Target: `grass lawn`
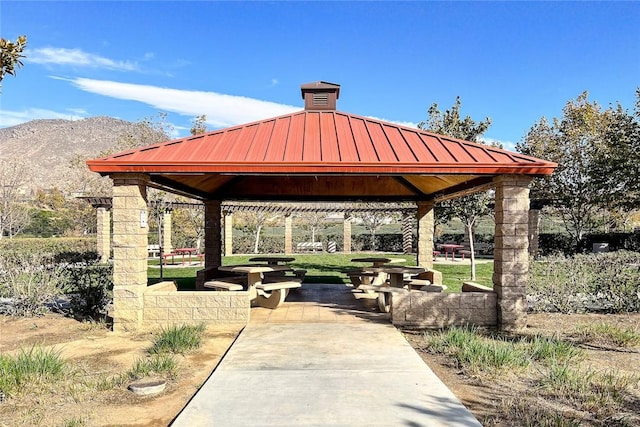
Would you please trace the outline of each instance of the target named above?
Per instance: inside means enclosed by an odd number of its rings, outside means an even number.
[[[295,261],[290,264],[293,269],[307,269],[306,283],[333,283],[340,284],[348,282],[348,277],[341,272],[347,269],[359,266],[364,266],[368,263],[353,263],[351,258],[372,257],[400,258],[406,260],[396,265],[416,265],[416,256],[412,254],[402,254],[358,253],[347,254],[337,253],[321,253],[319,254],[294,254]],[[433,267],[443,273],[443,282],[448,288],[448,292],[460,292],[463,281],[469,280],[470,274],[470,265],[437,264]],[[195,289],[195,282],[196,272],[202,268],[200,265],[195,267],[173,268],[163,268],[163,280],[175,280],[179,289],[185,290]],[[476,264],[477,283],[492,287],[493,263]],[[234,255],[227,257],[223,257],[223,265],[245,264],[250,263],[249,259],[258,255]],[[160,271],[157,260],[150,260],[148,272],[149,284],[160,282]]]

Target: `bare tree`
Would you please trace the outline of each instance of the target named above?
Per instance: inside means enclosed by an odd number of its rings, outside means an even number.
[[[25,162],[16,159],[0,160],[0,240],[5,234],[10,238],[17,234],[29,224],[29,211],[28,206],[25,201],[26,181],[26,177],[30,175],[28,171],[29,168]]]
[[[317,234],[324,229],[327,215],[325,212],[307,212],[296,215],[296,224],[300,227],[305,230],[310,231],[311,235],[311,239],[312,243],[315,243]]]
[[[359,213],[356,217],[361,220],[366,230],[369,232],[371,241],[371,249],[376,251],[376,235],[380,228],[393,217],[396,213],[386,211],[372,210]],[[373,204],[368,203],[365,205],[371,205],[373,208]]]
[[[236,224],[253,232],[255,237],[253,253],[258,253],[259,249],[260,235],[263,227],[272,223],[283,215],[281,214],[275,214],[271,216],[264,212],[250,212],[239,212],[235,214],[236,220]]]

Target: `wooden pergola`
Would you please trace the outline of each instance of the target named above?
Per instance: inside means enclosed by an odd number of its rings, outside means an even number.
[[[222,209],[224,201],[261,201],[326,202],[353,201],[415,203],[418,223],[418,265],[432,268],[433,232],[433,207],[436,202],[491,188],[495,189],[495,216],[496,220],[494,269],[495,319],[504,328],[521,327],[526,307],[526,282],[528,271],[528,238],[529,184],[534,177],[551,174],[557,164],[500,149],[337,111],[336,106],[341,87],[324,81],[301,85],[305,109],[296,113],[123,152],[86,162],[91,170],[111,177],[114,184],[113,211],[114,233],[114,328],[136,328],[145,322],[144,295],[146,284],[146,187],[154,187],[202,201],[205,208],[205,268],[198,279],[201,284],[221,263],[222,253],[221,246]],[[445,324],[453,324],[464,312],[466,302],[461,300],[457,310]],[[411,323],[418,314],[406,312],[405,321]],[[400,316],[402,303],[398,300],[393,317]]]

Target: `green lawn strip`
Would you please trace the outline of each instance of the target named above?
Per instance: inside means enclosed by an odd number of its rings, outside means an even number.
[[[349,269],[370,265],[370,263],[364,263],[352,262],[351,259],[358,258],[381,257],[405,260],[394,264],[398,266],[407,265],[416,265],[416,254],[356,253],[349,254],[335,253],[310,253],[308,254],[294,254],[295,261],[288,264],[294,269],[302,269],[307,270],[305,283],[331,283],[340,284],[349,283],[349,279],[343,272]],[[444,284],[448,287],[448,292],[460,292],[463,281],[470,280],[470,265],[435,264],[434,268],[442,272]],[[195,282],[196,272],[203,267],[199,266],[194,267],[168,268],[163,269],[163,280],[171,280],[176,281],[179,290],[195,290]],[[493,263],[476,264],[477,283],[487,286],[492,287]],[[250,259],[258,255],[234,255],[223,258],[223,265],[234,265],[251,263]],[[149,284],[160,282],[160,269],[151,260],[148,272]]]
[[[438,271],[442,272],[443,278],[443,284],[448,287],[448,292],[460,292],[464,281],[470,281],[471,273],[471,268],[469,264],[453,264],[435,263],[433,268]],[[487,263],[476,263],[476,283],[493,288],[493,262]]]

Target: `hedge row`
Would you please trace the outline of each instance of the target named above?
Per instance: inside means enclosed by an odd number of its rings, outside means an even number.
[[[96,252],[97,242],[95,237],[77,238],[70,238],[11,238],[13,239],[4,238],[0,240],[0,251],[7,252],[21,252],[26,251],[30,253],[37,252],[54,256],[61,253],[76,252],[82,253],[87,252]]]

